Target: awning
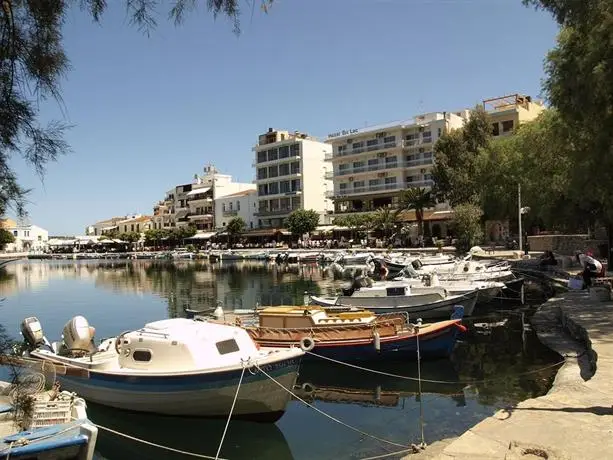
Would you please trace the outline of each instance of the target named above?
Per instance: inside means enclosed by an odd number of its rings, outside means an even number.
[[[47,244],[50,246],[73,246],[75,242],[75,240],[68,240],[54,239],[50,239]]]
[[[207,240],[216,235],[216,232],[198,232],[193,236],[189,238],[186,238],[186,240]]]
[[[210,187],[206,188],[203,188],[191,190],[190,192],[186,193],[186,196],[191,196],[199,194],[203,194],[209,191],[210,189]]]
[[[313,233],[329,233],[342,227],[340,227],[333,225],[319,225],[321,226],[317,226]]]
[[[110,227],[106,227],[102,228],[102,231],[112,230],[114,229],[118,229],[118,226],[108,226]]]
[[[268,229],[260,229],[243,232],[241,236],[250,237],[260,237],[273,236],[279,234],[285,235],[289,235],[292,233],[284,229],[274,228],[270,228]]]
[[[429,210],[425,211],[424,210],[423,221],[449,220],[453,218],[453,210],[446,210],[434,211]],[[417,220],[414,210],[407,211],[405,210],[399,214],[398,220],[402,222],[414,222]]]

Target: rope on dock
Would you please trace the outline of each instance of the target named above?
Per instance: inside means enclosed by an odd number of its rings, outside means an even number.
[[[300,401],[308,407],[335,422],[364,436],[374,439],[380,442],[407,449],[405,445],[370,434],[348,424],[330,415],[309,403],[297,395],[292,391],[279,382],[267,373],[256,363],[255,366],[259,371],[277,385],[288,393],[294,398]]]
[[[243,366],[242,370],[237,387],[231,407],[229,413],[227,421],[216,453],[215,460],[219,460],[219,455],[221,451],[230,422],[235,406],[238,396],[244,375],[245,371],[245,366]]]
[[[470,385],[478,383],[484,383],[500,381],[509,379],[506,377],[465,381],[447,381],[443,380],[421,379],[414,377],[405,376],[367,368],[349,363],[341,361],[308,351],[306,353],[317,357],[326,360],[352,368],[385,376],[398,378],[406,380],[426,382],[426,383],[445,384],[456,384]],[[555,363],[541,368],[517,374],[514,376],[519,376],[528,375],[559,366],[565,363],[565,359]]]
[[[213,460],[226,460],[219,458],[182,450],[158,444],[120,432],[104,426],[90,422],[98,428],[124,438],[144,444],[164,450],[192,457]]]

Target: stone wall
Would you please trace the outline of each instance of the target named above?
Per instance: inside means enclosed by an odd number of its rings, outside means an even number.
[[[607,240],[600,240],[588,239],[588,234],[577,234],[575,235],[546,235],[528,236],[528,240],[531,251],[544,251],[549,250],[562,255],[572,255],[576,250],[584,251],[588,249],[592,250],[595,256],[602,257],[606,257],[606,246],[602,255],[599,247],[607,244]]]

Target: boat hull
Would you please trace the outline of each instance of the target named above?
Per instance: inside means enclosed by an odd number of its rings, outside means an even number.
[[[417,359],[417,338],[413,335],[399,336],[380,338],[380,350],[375,349],[374,339],[328,341],[316,341],[311,354],[307,353],[303,359],[317,360],[322,358],[313,355],[319,355],[341,361],[348,362],[384,360]],[[420,336],[419,342],[420,358],[425,359],[435,359],[449,357],[453,350],[460,330],[456,323],[451,323],[448,327]],[[280,342],[262,342],[262,345],[280,347],[291,345]]]
[[[325,308],[360,307],[366,308],[376,314],[404,312],[409,314],[411,318],[433,319],[434,318],[449,318],[454,310],[454,306],[459,305],[464,307],[464,316],[471,316],[475,308],[478,295],[477,290],[467,294],[433,302],[416,305],[403,305],[402,302],[396,301],[392,304],[385,305],[382,301],[375,304],[361,303],[357,304],[349,303],[344,303],[344,299],[351,299],[351,297],[340,297],[338,299],[328,299],[311,296],[312,302]],[[380,300],[389,299],[395,299],[400,300],[411,296],[399,296],[397,297],[381,297]]]
[[[87,400],[99,404],[130,411],[182,416],[227,417],[232,404],[240,377],[241,370],[185,375],[156,376],[130,375],[90,371],[89,377],[58,375],[62,387],[67,390],[74,391]],[[291,396],[256,368],[252,368],[245,371],[232,418],[271,422],[278,420],[283,414]],[[270,364],[262,365],[262,369],[287,388],[292,388],[297,378],[300,358],[293,357],[289,359]]]

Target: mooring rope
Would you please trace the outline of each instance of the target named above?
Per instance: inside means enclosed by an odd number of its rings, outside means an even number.
[[[164,450],[188,456],[193,457],[206,459],[213,460],[226,460],[219,458],[182,450],[158,444],[120,432],[104,426],[91,422],[94,425],[98,428],[124,438]]]
[[[333,421],[367,437],[377,440],[381,442],[396,446],[397,447],[406,448],[406,446],[368,433],[350,425],[330,415],[309,403],[290,390],[267,373],[256,363],[255,365],[257,369],[273,382],[292,396],[310,408]]]
[[[419,378],[400,375],[372,369],[341,361],[311,352],[306,351],[306,353],[317,357],[326,360],[349,367],[364,371],[386,376],[398,378],[406,380],[416,381],[420,380]],[[465,381],[451,381],[427,379],[421,379],[421,382],[440,384],[458,384],[469,385],[479,383],[485,383],[503,380],[507,380],[509,377],[503,377],[499,378]],[[519,376],[528,375],[559,366],[565,363],[565,359],[558,362],[541,368],[517,374],[514,376]]]
[[[413,451],[413,447],[408,449],[404,449],[399,451],[393,452],[388,453],[375,456],[367,457],[360,459],[363,460],[375,460],[389,457],[404,454]]]
[[[234,397],[224,429],[218,448],[216,454],[215,459],[217,460],[219,459],[219,455],[221,451],[230,422],[235,406],[243,379],[245,371],[245,366],[243,366],[237,387]]]

